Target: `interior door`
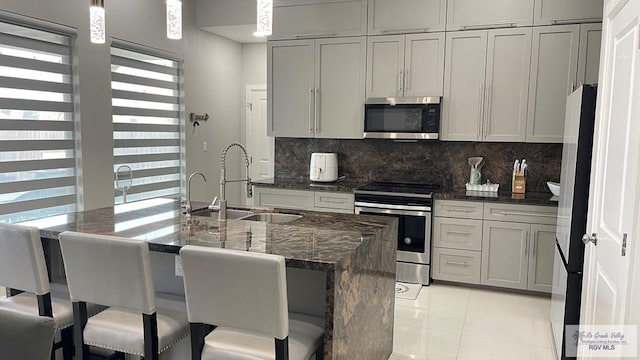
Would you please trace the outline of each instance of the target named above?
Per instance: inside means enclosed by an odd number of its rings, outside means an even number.
[[[640,133],[640,56],[640,0],[630,0],[626,2],[612,2],[605,9],[603,55],[594,143],[592,180],[587,231],[596,234],[597,245],[592,243],[586,246],[581,324],[607,325],[625,324],[629,307],[638,305],[628,303],[630,256],[624,253],[624,243],[637,244],[638,229],[635,223],[639,214],[637,208],[639,192],[638,165],[640,161],[640,143],[637,138]],[[585,359],[595,358],[594,354],[585,349],[578,354]]]
[[[246,131],[246,138],[247,150],[250,156],[251,162],[251,179],[263,181],[274,177],[274,137],[267,137],[267,123],[266,119],[267,105],[267,96],[265,87],[248,87],[247,92]],[[244,162],[240,165],[244,166]]]

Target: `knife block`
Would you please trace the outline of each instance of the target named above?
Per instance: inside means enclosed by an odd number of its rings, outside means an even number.
[[[524,194],[526,190],[526,180],[524,175],[516,175],[513,177],[512,188],[512,193],[520,194]]]

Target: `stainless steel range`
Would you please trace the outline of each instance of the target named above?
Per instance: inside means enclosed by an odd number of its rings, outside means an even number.
[[[396,280],[401,281],[429,285],[430,277],[431,239],[433,192],[440,188],[436,185],[382,182],[374,182],[355,191],[355,213],[398,217],[399,222],[398,233],[398,259]]]

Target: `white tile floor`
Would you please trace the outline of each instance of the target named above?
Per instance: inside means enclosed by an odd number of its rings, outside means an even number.
[[[554,360],[553,343],[548,316],[549,298],[442,284],[433,284],[423,288],[415,301],[396,298],[394,336],[394,351],[389,360],[406,360],[410,359],[423,360],[480,360],[484,359]]]

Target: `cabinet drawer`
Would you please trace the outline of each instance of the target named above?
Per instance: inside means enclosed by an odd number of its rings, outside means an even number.
[[[437,200],[435,203],[435,208],[434,215],[440,217],[449,217],[473,219],[483,219],[483,203],[479,202],[456,201],[446,200]]]
[[[256,187],[254,197],[254,205],[259,207],[280,208],[290,209],[309,210],[313,210],[314,193],[309,191],[290,190],[278,189],[269,189]]]
[[[517,205],[509,204],[491,204],[487,203],[484,207],[484,219],[489,220],[538,224],[556,225],[557,208],[550,206]]]
[[[446,249],[435,247],[433,253],[433,279],[478,284],[480,283],[480,275],[481,253],[477,251]]]
[[[482,220],[462,219],[435,217],[434,220],[434,246],[443,248],[480,251],[482,243]]]
[[[318,210],[327,209],[332,210],[336,209],[341,210],[349,210],[350,213],[353,213],[354,209],[354,195],[350,193],[321,192],[320,192],[315,192],[314,207]]]

